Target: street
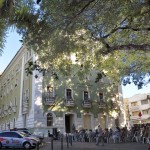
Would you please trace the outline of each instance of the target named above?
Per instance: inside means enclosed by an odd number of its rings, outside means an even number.
[[[83,142],[73,142],[71,147],[71,145],[68,146],[70,147],[67,147],[67,143],[65,141],[63,144],[63,149],[62,149],[61,142],[59,141],[54,141],[53,144],[53,149],[52,149],[51,144],[52,143],[47,141],[44,145],[44,146],[41,147],[40,150],[69,150],[69,149],[74,150],[94,150],[92,149],[97,150],[148,150],[148,144],[134,143],[122,143],[116,144],[110,143],[112,144],[106,144],[103,146],[99,145],[95,145],[95,143]]]

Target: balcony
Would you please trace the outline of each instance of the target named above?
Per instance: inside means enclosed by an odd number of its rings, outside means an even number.
[[[27,97],[25,97],[22,104],[22,114],[27,114],[29,111],[29,98]]]
[[[44,103],[46,105],[51,105],[49,106],[54,105],[55,99],[55,97],[46,97]]]
[[[91,108],[92,104],[91,106],[91,101],[89,100],[83,100],[82,105],[83,108]]]
[[[12,105],[12,110],[15,114],[17,110],[17,106],[15,105],[13,107]]]
[[[48,106],[54,105],[55,100],[56,98],[52,92],[46,92],[44,95],[44,104],[46,105],[50,105]]]
[[[67,97],[65,101],[65,106],[68,107],[74,107],[75,105],[75,101],[71,98],[73,97]]]
[[[131,116],[130,119],[133,120],[140,120],[139,116],[138,115],[136,116]]]
[[[135,105],[137,106],[129,106],[129,110],[135,110],[133,111],[137,110],[140,110],[139,105]]]
[[[140,110],[150,109],[150,104],[149,103],[147,104],[140,105]]]
[[[100,101],[98,102],[99,108],[106,108],[106,103],[104,101]]]
[[[27,102],[23,102],[23,104],[22,108],[23,106],[22,110],[22,114],[27,114],[29,110],[29,103]]]
[[[12,111],[12,107],[10,105],[8,108],[8,114],[11,115]]]

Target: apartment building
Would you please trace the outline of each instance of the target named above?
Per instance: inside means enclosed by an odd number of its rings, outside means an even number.
[[[113,85],[110,81],[106,78],[95,84],[96,71],[91,71],[91,75],[90,75],[81,81],[76,76],[69,77],[59,76],[59,80],[54,80],[48,73],[44,76],[40,73],[34,70],[32,75],[27,75],[25,71],[29,61],[36,61],[36,56],[32,51],[28,51],[23,45],[11,61],[0,77],[0,129],[5,130],[13,128],[28,128],[33,131],[46,136],[48,130],[53,131],[53,129],[56,129],[63,133],[67,133],[71,132],[73,123],[78,130],[82,128],[89,129],[95,129],[100,123],[103,128],[112,128],[116,126],[124,126],[124,114],[122,92],[121,87]]]
[[[148,94],[137,94],[133,96],[130,98],[128,98],[128,101],[129,115],[131,125],[135,124],[139,124],[141,123],[143,124],[150,123],[150,93],[146,93]]]

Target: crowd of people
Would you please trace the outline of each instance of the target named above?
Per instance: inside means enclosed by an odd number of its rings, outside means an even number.
[[[122,128],[116,127],[114,130],[110,128],[111,129],[106,128],[104,129],[99,125],[96,130],[89,129],[91,130],[84,129],[78,130],[80,131],[74,130],[72,134],[72,139],[73,141],[86,142],[95,142],[96,145],[102,144],[102,146],[106,143],[117,143],[134,142],[145,143],[149,143],[150,141],[150,126],[146,125],[136,126],[137,125],[133,126],[129,131],[126,126]]]

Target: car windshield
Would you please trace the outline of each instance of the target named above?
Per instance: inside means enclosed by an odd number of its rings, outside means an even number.
[[[19,132],[22,137],[29,137],[29,135],[23,132]]]
[[[31,133],[29,132],[24,130],[23,132],[26,134],[31,135]]]

